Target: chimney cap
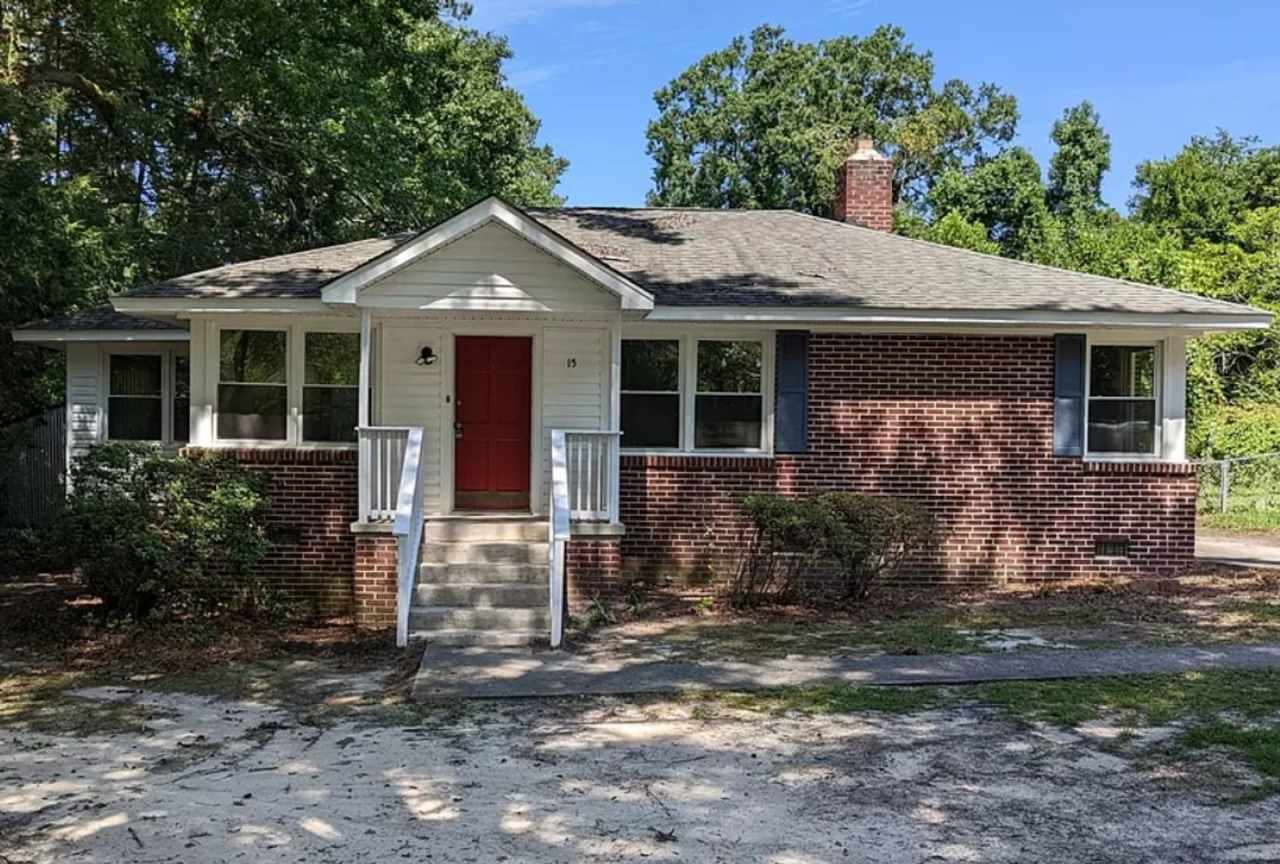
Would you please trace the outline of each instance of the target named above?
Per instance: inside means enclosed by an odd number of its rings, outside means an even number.
[[[848,158],[852,160],[863,161],[888,161],[888,157],[877,150],[873,138],[869,135],[861,134],[854,137],[854,150]]]

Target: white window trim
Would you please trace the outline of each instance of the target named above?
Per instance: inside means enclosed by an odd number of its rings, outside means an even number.
[[[189,354],[185,347],[177,348],[128,343],[104,349],[101,354],[100,387],[101,414],[100,431],[100,440],[106,442],[150,444],[170,448],[188,443],[187,441],[176,441],[173,436],[173,414],[176,388],[173,379],[174,356],[188,356],[188,368],[191,369]],[[112,356],[135,356],[139,355],[159,356],[161,360],[161,393],[159,397],[162,404],[161,415],[161,436],[160,440],[148,439],[133,439],[111,438],[109,426],[111,393],[110,384],[111,360]],[[125,397],[130,398],[157,398],[153,397]]]
[[[1086,461],[1103,462],[1153,462],[1164,461],[1165,400],[1164,395],[1165,364],[1164,359],[1165,348],[1163,340],[1104,336],[1096,338],[1086,333],[1085,357],[1084,406],[1084,457]],[[1149,452],[1097,452],[1089,449],[1089,416],[1090,404],[1095,398],[1119,401],[1133,401],[1150,398],[1154,405],[1153,449]],[[1112,346],[1129,347],[1148,347],[1154,349],[1153,397],[1095,397],[1091,395],[1092,373],[1092,348]]]
[[[313,332],[359,333],[359,322],[342,320],[309,320],[302,322],[270,322],[260,319],[242,323],[233,321],[217,321],[212,324],[209,344],[205,347],[205,357],[212,389],[210,396],[212,447],[259,449],[279,448],[352,450],[357,447],[357,442],[323,442],[309,441],[303,438],[302,402],[305,374],[305,334]],[[218,435],[218,389],[221,383],[221,337],[224,331],[253,331],[286,332],[286,437],[282,439],[259,439],[223,438]]]
[[[692,330],[623,331],[621,341],[639,340],[648,341],[679,341],[679,357],[681,432],[680,446],[675,448],[627,447],[624,434],[621,445],[625,455],[691,455],[754,457],[771,457],[774,451],[773,421],[774,417],[774,370],[776,335],[773,330],[714,330],[700,328]],[[698,341],[748,341],[761,343],[761,446],[753,448],[695,448],[697,380],[697,345]]]

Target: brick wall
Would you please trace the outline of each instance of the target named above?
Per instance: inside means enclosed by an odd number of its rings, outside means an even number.
[[[240,464],[265,476],[270,503],[268,518],[271,548],[258,570],[268,581],[288,597],[323,613],[346,613],[352,610],[352,576],[356,543],[349,527],[356,518],[358,508],[357,461],[353,450],[245,449],[229,451]],[[197,458],[202,451],[191,447],[183,453]]]
[[[692,586],[717,580],[734,566],[743,521],[737,502],[753,491],[801,494],[830,489],[905,496],[925,501],[939,524],[940,542],[908,567],[909,578],[974,582],[1053,579],[1088,574],[1152,574],[1173,572],[1190,564],[1193,555],[1195,477],[1188,466],[1093,464],[1052,456],[1052,338],[870,334],[814,334],[810,346],[809,450],[804,454],[755,459],[701,456],[623,456],[621,484],[622,553],[625,572],[667,577]],[[1095,539],[1128,537],[1131,551],[1127,561],[1095,559]]]
[[[621,595],[624,585],[622,574],[622,549],[619,537],[575,537],[566,544],[565,576],[566,582],[566,601],[571,612],[576,614],[585,609],[594,597],[615,599]]]
[[[396,537],[388,533],[362,533],[355,534],[355,555],[353,589],[355,622],[358,627],[374,629],[395,627],[398,576],[397,569],[398,546]]]

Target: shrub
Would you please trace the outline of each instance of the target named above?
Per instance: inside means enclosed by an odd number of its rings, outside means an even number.
[[[865,495],[843,492],[832,492],[818,496],[819,506],[830,514],[825,520],[830,527],[823,552],[839,567],[845,596],[860,600],[866,597],[874,583],[885,577],[894,577],[910,554],[933,541],[934,521],[919,503],[904,498]]]
[[[105,444],[92,450],[75,463],[64,525],[66,545],[89,590],[103,599],[108,611],[142,618],[158,607],[207,610],[237,599],[256,598],[260,593],[253,581],[253,569],[266,551],[265,520],[266,499],[261,479],[227,457],[215,456],[193,460],[166,456],[146,445]]]
[[[917,503],[906,499],[841,492],[829,492],[810,497],[792,498],[773,495],[754,495],[746,498],[742,506],[753,524],[743,545],[743,558],[729,590],[735,605],[749,605],[769,596],[785,596],[796,591],[804,574],[820,566],[834,570],[843,594],[850,599],[863,600],[877,580],[894,576],[911,553],[931,542],[934,529],[932,517]]]

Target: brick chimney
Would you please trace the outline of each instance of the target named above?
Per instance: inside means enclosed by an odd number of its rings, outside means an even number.
[[[892,191],[893,166],[891,160],[876,149],[870,136],[860,136],[855,139],[854,151],[837,170],[833,214],[835,219],[886,232],[892,230],[893,218]]]

